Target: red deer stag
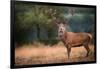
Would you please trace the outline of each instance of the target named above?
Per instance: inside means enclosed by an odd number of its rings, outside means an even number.
[[[64,23],[57,24],[58,26],[58,36],[62,42],[63,42],[67,49],[68,55],[68,59],[70,57],[71,47],[75,47],[84,46],[85,50],[86,48],[87,54],[86,56],[88,56],[90,51],[89,46],[89,44],[92,38],[92,35],[88,33],[83,32],[77,33],[73,32],[69,32],[67,31]]]

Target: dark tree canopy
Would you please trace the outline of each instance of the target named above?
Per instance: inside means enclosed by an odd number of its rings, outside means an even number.
[[[68,27],[69,27],[69,31],[78,32],[82,31],[83,32],[88,32],[94,34],[94,25],[95,19],[94,21],[95,14],[95,10],[92,8],[82,8],[72,7],[58,6],[60,7],[56,6],[42,5],[31,4],[29,3],[16,3],[15,6],[15,25],[16,39],[16,43],[31,42],[29,41],[40,40],[46,40],[51,39],[51,40],[56,38],[57,36],[57,30],[56,23],[57,21],[61,22],[61,21],[65,22]]]

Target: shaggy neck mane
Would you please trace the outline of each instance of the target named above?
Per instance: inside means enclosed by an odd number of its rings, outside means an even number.
[[[65,45],[67,38],[67,34],[69,33],[65,32],[63,35],[64,36],[60,39],[64,42]]]

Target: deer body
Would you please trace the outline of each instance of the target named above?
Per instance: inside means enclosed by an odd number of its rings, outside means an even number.
[[[67,49],[68,55],[68,59],[70,56],[71,48],[74,47],[84,46],[85,50],[86,48],[87,54],[86,56],[88,56],[90,51],[89,46],[89,44],[92,38],[92,35],[88,33],[83,32],[77,33],[72,32],[68,32],[65,27],[64,24],[60,24],[59,27],[58,31],[58,35],[61,40],[64,44]]]

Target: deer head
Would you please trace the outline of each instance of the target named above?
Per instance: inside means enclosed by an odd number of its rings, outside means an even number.
[[[66,30],[65,24],[61,23],[56,25],[58,26],[58,37],[60,37],[61,38],[64,34]]]

